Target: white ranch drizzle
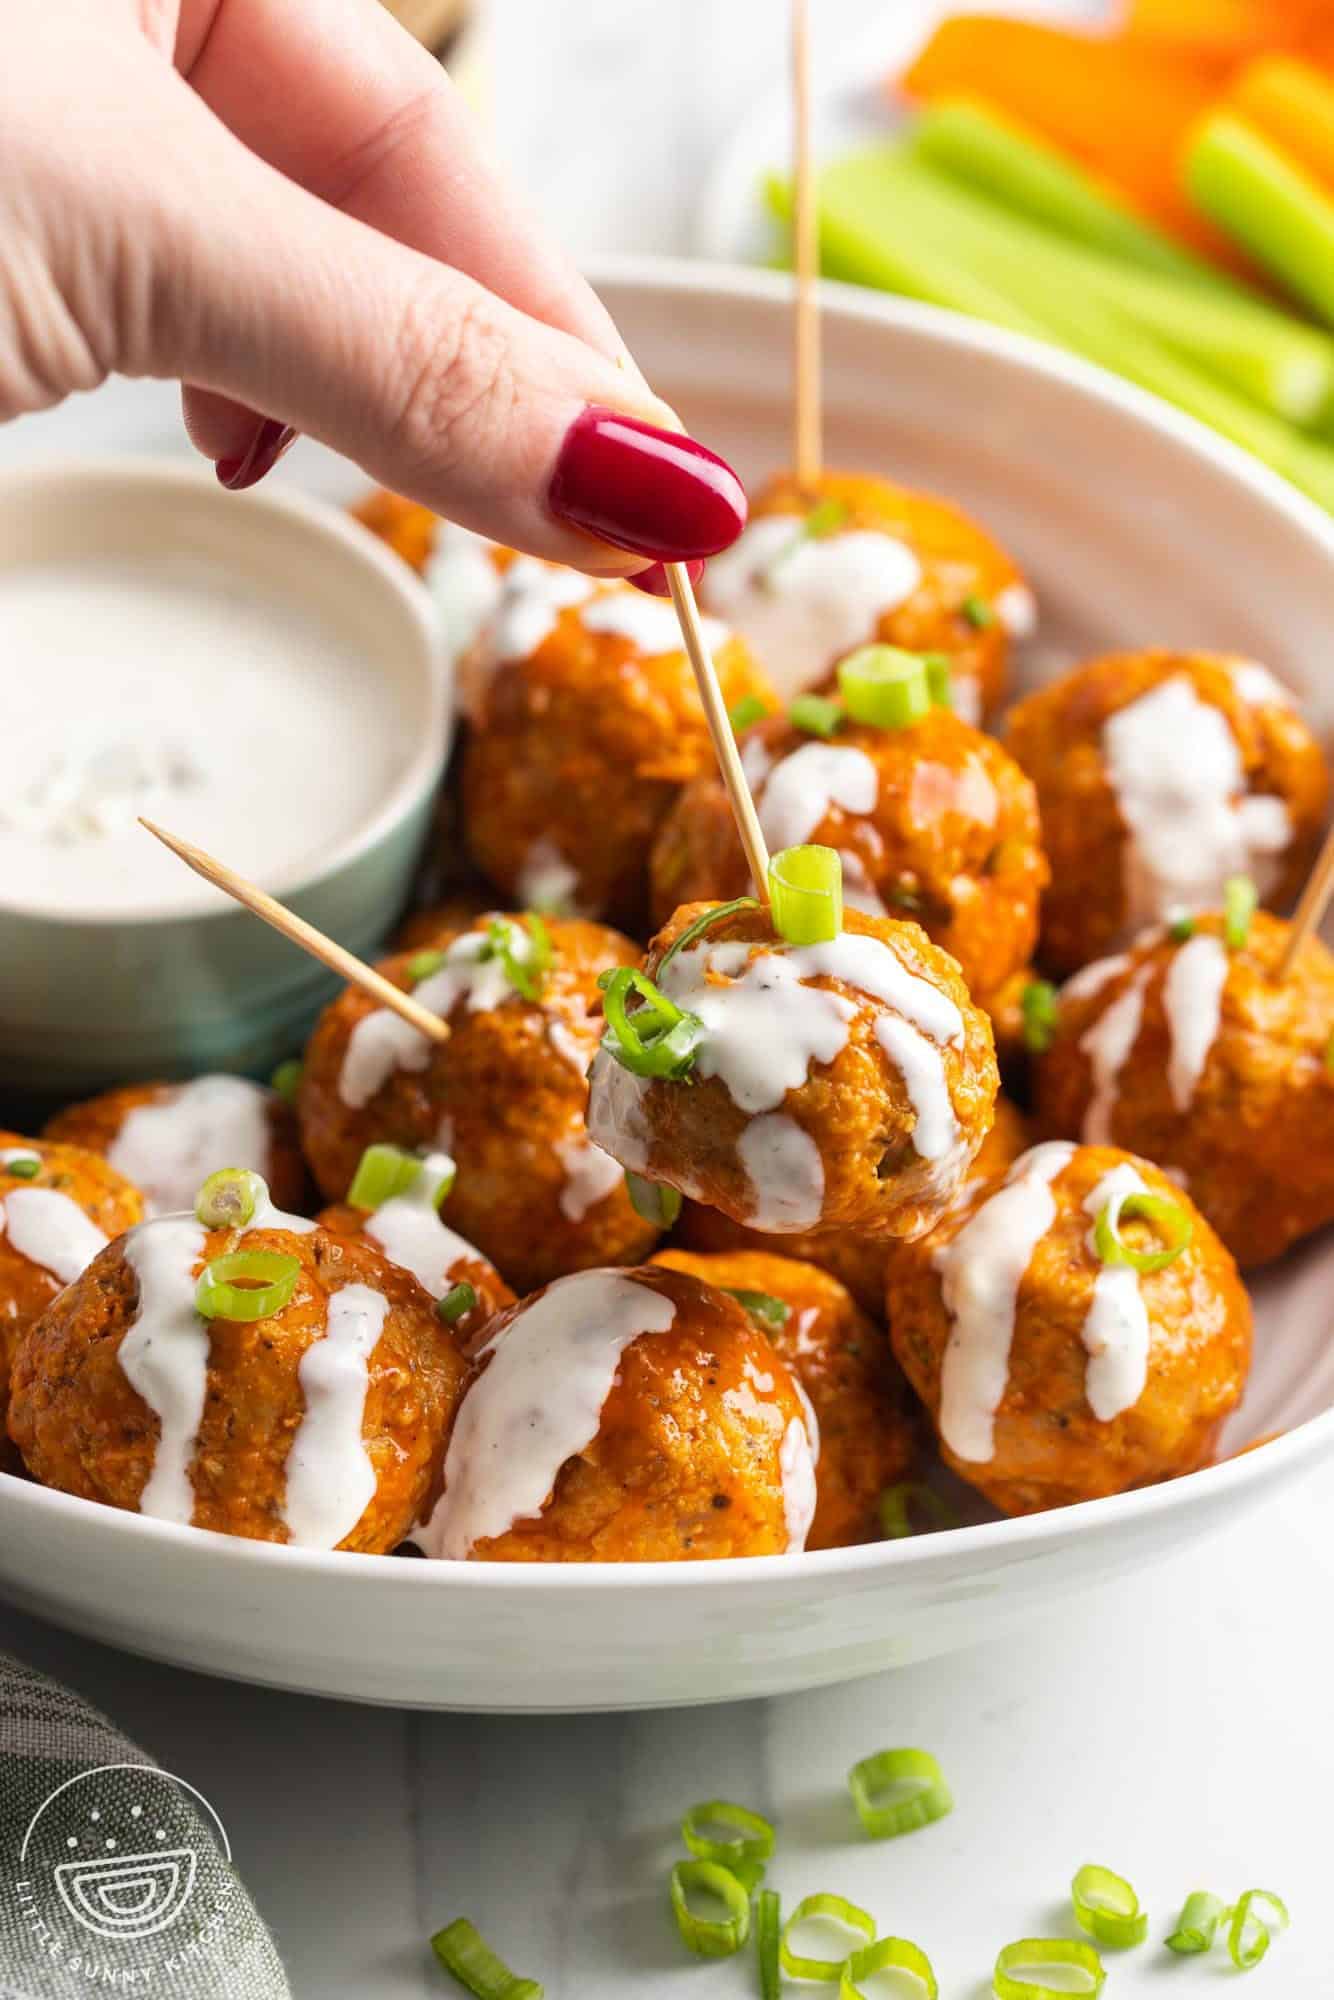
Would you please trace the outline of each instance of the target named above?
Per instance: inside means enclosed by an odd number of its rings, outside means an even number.
[[[1230,659],[1226,663],[1238,693],[1245,702],[1254,707],[1278,705],[1292,707],[1292,697],[1270,670],[1258,662],[1247,659]]]
[[[980,683],[976,676],[965,673],[955,672],[952,677],[952,707],[961,720],[975,727],[980,727],[983,719],[983,703]]]
[[[938,1046],[900,1016],[882,1012],[875,1022],[875,1036],[892,1063],[898,1068],[915,1114],[912,1142],[919,1157],[929,1161],[952,1160],[960,1135]]]
[[[1167,1081],[1174,1105],[1179,1112],[1188,1113],[1220,1024],[1222,997],[1229,971],[1228,953],[1219,937],[1201,933],[1188,940],[1174,955],[1168,967],[1162,989],[1163,1008],[1169,1035]]]
[[[672,603],[645,594],[627,585],[605,590],[585,603],[579,619],[586,631],[619,635],[631,641],[646,658],[682,652],[681,630]],[[702,618],[701,628],[709,650],[716,650],[732,636],[726,626],[716,619]]]
[[[563,856],[550,838],[545,835],[529,847],[520,868],[516,884],[518,901],[524,908],[556,914],[575,914],[578,910],[579,875],[577,869]]]
[[[1079,1047],[1089,1060],[1091,1075],[1091,1095],[1084,1119],[1082,1136],[1087,1144],[1112,1144],[1112,1120],[1118,1098],[1120,1074],[1137,1040],[1142,1020],[1145,990],[1153,971],[1152,965],[1143,966],[1080,1039]]]
[[[1019,640],[1030,638],[1037,628],[1037,603],[1032,590],[1025,583],[1015,582],[1002,588],[993,599],[993,608],[999,621],[1009,637]]]
[[[452,1271],[461,1260],[483,1260],[475,1247],[445,1224],[438,1211],[438,1191],[453,1169],[453,1163],[445,1153],[435,1152],[425,1156],[419,1178],[405,1194],[391,1198],[366,1218],[364,1234],[379,1245],[391,1261],[410,1272],[430,1295],[439,1299],[450,1286]]]
[[[676,1317],[673,1299],[631,1276],[614,1271],[588,1271],[560,1279],[525,1305],[481,1352],[489,1358],[461,1403],[446,1457],[444,1493],[426,1525],[414,1537],[430,1557],[464,1560],[478,1541],[503,1535],[518,1521],[536,1516],[550,1495],[561,1467],[594,1439],[624,1349],[642,1334],[668,1331]]]
[[[585,602],[598,587],[593,579],[572,569],[546,564],[533,557],[519,556],[504,571],[497,603],[479,638],[477,649],[478,663],[484,674],[506,663],[529,659],[556,629],[561,611],[569,606]]]
[[[952,1323],[941,1369],[940,1435],[956,1457],[969,1462],[986,1462],[994,1456],[994,1417],[1006,1390],[1019,1288],[1036,1247],[1055,1219],[1056,1204],[1051,1185],[1075,1153],[1073,1144],[1052,1142],[1032,1149],[1014,1163],[998,1190],[981,1202],[951,1241],[934,1251],[932,1263],[941,1280],[943,1300]]]
[[[601,1033],[601,1022],[589,1019],[575,1023],[553,1016],[547,1022],[547,1038],[556,1052],[582,1076],[586,1077],[589,1066],[597,1050]]]
[[[110,1240],[75,1201],[57,1189],[23,1187],[11,1190],[0,1202],[0,1233],[6,1234],[15,1251],[66,1285],[73,1282]],[[13,1150],[3,1156],[4,1165],[20,1155]]]
[[[1067,979],[1061,989],[1060,999],[1079,1000],[1093,996],[1127,969],[1131,963],[1130,954],[1118,954],[1093,961]]]
[[[353,1108],[363,1108],[398,1070],[420,1072],[429,1065],[433,1044],[391,1009],[381,1008],[364,1015],[353,1027],[343,1059],[338,1085],[341,1101]],[[442,966],[412,989],[416,1001],[445,1018],[464,1000],[470,1011],[489,1011],[511,997],[514,991],[499,955],[481,956],[490,949],[485,932],[470,931],[455,939],[445,950]],[[531,940],[523,926],[515,929],[515,950],[520,959],[531,955]]]
[[[757,790],[773,768],[774,760],[770,754],[762,737],[755,733],[748,733],[741,747],[741,761],[744,774],[752,790]]]
[[[845,907],[873,916],[885,916],[890,913],[877,892],[858,854],[851,850],[840,850],[843,873],[843,898]]]
[[[575,1224],[582,1222],[588,1213],[623,1183],[623,1170],[620,1164],[582,1132],[558,1142],[555,1149],[565,1174],[565,1183],[560,1196],[561,1214]]]
[[[786,1427],[779,1454],[787,1553],[798,1553],[804,1550],[816,1509],[817,1497],[816,1465],[818,1429],[813,1433],[807,1421],[794,1417]],[[802,1399],[806,1409],[811,1410],[803,1391]]]
[[[493,559],[494,544],[460,525],[441,519],[437,526],[434,545],[423,572],[423,579],[433,599],[444,636],[447,657],[455,661],[473,645],[498,606],[502,592],[502,577]]]
[[[306,1408],[287,1454],[283,1517],[292,1544],[332,1550],[352,1531],[376,1493],[376,1475],[362,1436],[369,1377],[369,1359],[380,1337],[389,1308],[388,1299],[364,1283],[353,1283],[341,1288],[329,1299],[325,1330],[302,1354],[297,1373]]]
[[[750,1120],[737,1141],[738,1157],[750,1181],[753,1205],[749,1219],[752,1226],[772,1234],[793,1233],[809,1229],[819,1222],[823,1206],[825,1181],[823,1161],[818,1144],[792,1117],[779,1112],[770,1112]]]
[[[139,1500],[139,1512],[186,1525],[193,1517],[194,1493],[189,1474],[205,1405],[210,1339],[208,1326],[195,1309],[196,1269],[206,1249],[206,1233],[191,1215],[175,1215],[148,1221],[126,1234],[123,1254],[138,1280],[139,1296],[137,1315],[122,1339],[117,1358],[123,1374],[159,1420],[160,1429],[152,1469]]]
[[[811,741],[784,757],[770,769],[756,804],[761,827],[772,851],[806,843],[834,805],[854,814],[869,815],[875,808],[879,790],[878,772],[872,759],[861,749]]]
[[[157,1099],[135,1107],[127,1115],[107,1153],[108,1162],[145,1193],[149,1215],[192,1209],[199,1186],[211,1172],[224,1167],[246,1168],[266,1177],[270,1170],[272,1093],[249,1080],[229,1075],[207,1075],[170,1089]]]
[[[1251,876],[1263,897],[1278,881],[1277,859],[1291,843],[1292,831],[1288,809],[1278,797],[1248,793],[1240,752],[1225,713],[1200,698],[1188,677],[1177,674],[1108,718],[1101,733],[1105,766],[1127,834],[1122,859],[1126,930],[1131,932],[1182,909],[1206,908],[1220,901],[1226,879],[1239,873]]]
[[[1098,1421],[1109,1422],[1139,1401],[1146,1382],[1150,1335],[1148,1311],[1140,1289],[1139,1274],[1132,1266],[1104,1264],[1098,1259],[1094,1232],[1091,1228],[1085,1241],[1098,1266],[1092,1297],[1080,1334],[1089,1357],[1085,1378],[1085,1398]],[[1135,1167],[1122,1161],[1099,1180],[1082,1205],[1093,1220],[1111,1203],[1114,1222],[1127,1195],[1149,1191]]]

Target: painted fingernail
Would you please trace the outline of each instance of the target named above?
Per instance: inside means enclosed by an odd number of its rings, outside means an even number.
[[[227,490],[240,491],[253,486],[265,477],[299,435],[295,429],[272,419],[265,419],[259,426],[246,453],[239,458],[219,460],[215,467],[217,479]]]
[[[626,579],[634,587],[648,594],[661,598],[669,598],[670,590],[664,564],[656,561],[648,568]],[[685,565],[692,585],[697,586],[703,576],[705,565],[703,559],[690,559]]]
[[[705,558],[731,545],[745,526],[748,504],[740,481],[725,461],[687,435],[658,428],[599,406],[583,410],[566,434],[547,496],[552,512],[566,522],[617,547],[667,562]]]

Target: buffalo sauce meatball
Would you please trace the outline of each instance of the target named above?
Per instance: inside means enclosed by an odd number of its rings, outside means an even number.
[[[1028,634],[1036,616],[1032,596],[1015,564],[991,538],[954,505],[879,478],[828,472],[806,490],[787,474],[770,483],[752,504],[748,527],[732,548],[710,562],[703,587],[706,606],[749,640],[763,666],[786,697],[821,681],[837,659],[858,646],[877,640],[916,652],[947,654],[953,670],[956,703],[969,720],[978,721],[1003,692],[1010,642]]]
[[[888,1312],[894,1353],[935,1421],[945,1462],[1004,1511],[1017,1515],[1103,1496],[1191,1471],[1211,1461],[1224,1419],[1241,1399],[1251,1356],[1251,1308],[1230,1254],[1182,1191],[1154,1165],[1114,1148],[1050,1142],[1022,1156],[1003,1179],[977,1185],[929,1235],[899,1248],[889,1266]]]
[[[910,916],[955,960],[979,1005],[1028,961],[1037,939],[1039,898],[1047,878],[1033,785],[999,744],[944,707],[934,707],[906,728],[881,728],[845,722],[829,740],[816,739],[778,717],[759,723],[744,735],[743,755],[766,841],[774,851],[813,840],[842,853],[845,902],[869,914]],[[660,922],[683,903],[730,898],[746,892],[748,876],[722,781],[712,772],[695,780],[668,814],[654,845],[651,870],[654,914]]]
[[[643,1562],[786,1553],[804,1547],[816,1504],[814,1449],[807,1406],[786,1364],[740,1302],[680,1271],[646,1268],[581,1272],[557,1281],[493,1322],[476,1357],[446,1459],[443,1497],[418,1540],[429,1556],[490,1561]]]
[[[1318,938],[1305,938],[1286,977],[1278,972],[1291,934],[1285,922],[1258,911],[1229,946],[1227,920],[1217,913],[1144,938],[1130,953],[1088,966],[1061,990],[1053,1039],[1037,1065],[1037,1106],[1043,1129],[1060,1136],[1125,1146],[1154,1159],[1184,1181],[1194,1201],[1244,1268],[1267,1262],[1305,1234],[1334,1220],[1334,1072],[1330,1061],[1334,1019],[1334,957]]]
[[[632,1208],[619,1166],[589,1140],[586,1073],[601,1030],[598,974],[636,959],[637,947],[616,932],[578,920],[539,920],[489,915],[431,952],[390,957],[379,969],[450,1024],[449,1040],[435,1045],[356,988],[349,988],[323,1012],[308,1048],[297,1103],[306,1155],[326,1199],[344,1199],[365,1147],[382,1140],[410,1151],[438,1149],[456,1156],[459,1172],[441,1212],[449,1225],[482,1250],[520,1293],[572,1269],[646,1255],[658,1232]]]
[[[805,1545],[809,1550],[842,1546],[879,1538],[878,1496],[909,1473],[916,1451],[916,1428],[905,1386],[885,1344],[884,1335],[859,1308],[847,1289],[824,1270],[782,1255],[751,1251],[705,1256],[671,1248],[656,1255],[653,1263],[690,1274],[738,1298],[752,1315],[809,1398],[818,1428],[815,1516]]]
[[[123,1087],[63,1110],[46,1126],[48,1137],[98,1152],[144,1192],[149,1214],[189,1209],[201,1182],[213,1171],[226,1165],[254,1170],[267,1181],[279,1206],[299,1209],[304,1203],[308,1183],[291,1108],[277,1092],[235,1075],[205,1075],[187,1083],[153,1082]]]
[[[467,653],[498,602],[503,571],[515,558],[513,552],[440,517],[427,508],[382,489],[369,495],[354,511],[355,517],[408,564],[420,577],[433,598],[448,655],[457,661]]]
[[[705,717],[671,604],[619,582],[603,582],[521,558],[506,573],[502,600],[476,651],[470,732],[461,765],[465,832],[472,859],[505,894],[523,905],[567,910],[635,927],[646,908],[648,859],[653,837],[680,789],[709,764],[712,754]],[[707,633],[727,705],[750,696],[768,701],[768,691],[744,643],[714,624]]]
[[[1266,905],[1280,906],[1294,895],[1308,868],[1324,815],[1328,779],[1320,747],[1281,686],[1257,663],[1214,654],[1152,650],[1097,659],[1030,696],[1011,710],[1006,729],[1007,746],[1036,783],[1052,879],[1043,903],[1040,957],[1052,973],[1068,973],[1116,948],[1146,925],[1219,904],[1226,881],[1237,874],[1253,877]]]
[[[394,952],[414,952],[448,943],[461,931],[471,926],[486,910],[487,898],[461,894],[410,912],[393,933],[391,941]]]
[[[934,946],[918,926],[846,912],[844,929],[828,942],[796,947],[775,934],[769,912],[753,905],[687,906],[657,935],[631,993],[618,978],[606,993],[608,1027],[590,1073],[589,1127],[595,1141],[638,1177],[670,1186],[768,1234],[844,1229],[882,1237],[918,1234],[957,1192],[991,1122],[998,1080],[989,1025],[970,1000],[953,960]]]
[[[423,1288],[368,1241],[348,1239],[272,1208],[262,1182],[252,1181],[257,1193],[239,1226],[213,1227],[191,1212],[151,1219],[102,1252],[23,1335],[16,1360],[9,1428],[29,1470],[43,1484],[122,1508],[247,1538],[374,1553],[394,1548],[433,1501],[445,1439],[466,1371],[460,1354]]]

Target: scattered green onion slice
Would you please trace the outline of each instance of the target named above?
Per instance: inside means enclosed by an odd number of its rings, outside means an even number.
[[[538,1000],[553,957],[553,949],[549,931],[541,915],[529,910],[521,923],[507,918],[496,918],[488,922],[482,957],[500,958],[507,980],[516,992],[529,1001]]]
[[[1262,1889],[1251,1889],[1244,1892],[1230,1913],[1227,1943],[1230,1959],[1239,1970],[1249,1970],[1259,1963],[1268,1950],[1273,1932],[1285,1929],[1290,1921],[1286,1906],[1276,1894]],[[1268,1906],[1267,1921],[1254,1909],[1257,1901]]]
[[[301,1269],[299,1260],[290,1254],[260,1250],[242,1250],[220,1256],[207,1263],[200,1275],[195,1292],[195,1309],[206,1319],[220,1318],[250,1323],[280,1312],[294,1293]]]
[[[828,942],[840,934],[843,916],[842,863],[837,850],[817,845],[803,845],[783,849],[772,857],[769,873],[770,906],[774,925],[785,942],[799,946]]]
[[[913,1509],[926,1515],[935,1527],[952,1528],[962,1525],[958,1513],[948,1501],[922,1482],[903,1481],[882,1492],[877,1503],[882,1537],[887,1540],[910,1538],[915,1532],[911,1518]]]
[[[839,1981],[844,1959],[830,1960],[806,1957],[795,1952],[790,1945],[791,1934],[798,1925],[812,1918],[825,1918],[839,1923],[870,1941],[875,1939],[876,1921],[871,1914],[843,1897],[830,1892],[819,1892],[802,1898],[781,1928],[779,1952],[782,1968],[790,1977],[823,1983]]]
[[[934,706],[952,709],[954,705],[952,681],[952,661],[946,653],[928,653],[922,656],[931,701]]]
[[[1021,999],[1024,1044],[1033,1054],[1043,1054],[1051,1047],[1059,1022],[1059,999],[1056,988],[1048,981],[1032,980],[1024,987]]]
[[[1081,1941],[1065,1939],[1024,1939],[1005,1946],[998,1955],[993,1974],[993,1991],[998,2000],[1067,2000],[1073,1989],[1068,1986],[1053,1988],[1039,1980],[1016,1976],[1017,1971],[1034,1971],[1046,1964],[1078,1968],[1088,1975],[1087,1995],[1096,1996],[1102,1989],[1106,1976],[1101,1960],[1092,1946]]]
[[[1226,1917],[1227,1911],[1222,1899],[1209,1892],[1194,1892],[1187,1899],[1174,1930],[1165,1940],[1167,1947],[1179,1955],[1193,1955],[1209,1951],[1213,1946],[1220,1922]]]
[[[477,1306],[478,1295],[474,1286],[465,1280],[454,1285],[438,1300],[436,1308],[438,1315],[445,1324],[454,1325]]]
[[[862,724],[883,729],[899,729],[921,720],[932,704],[926,665],[922,657],[890,646],[872,644],[851,654],[837,666],[838,682],[849,717]]]
[[[445,963],[446,953],[441,949],[425,949],[416,953],[409,959],[405,968],[406,975],[414,986],[433,976]]]
[[[827,739],[836,733],[845,720],[845,713],[841,704],[828,697],[808,693],[797,696],[788,707],[788,720],[793,727],[806,734]]]
[[[277,1066],[272,1073],[270,1081],[271,1088],[290,1105],[295,1103],[303,1075],[303,1062],[298,1058],[290,1058]]]
[[[607,1031],[601,1045],[625,1068],[638,1076],[676,1080],[686,1077],[693,1067],[705,1027],[700,1018],[681,1009],[644,974],[635,968],[619,967],[600,976],[598,983],[603,993]],[[628,1010],[627,1001],[635,993],[643,1004],[632,1013]]]
[[[1156,1272],[1171,1264],[1190,1244],[1193,1234],[1193,1220],[1184,1207],[1168,1198],[1147,1193],[1132,1192],[1107,1202],[1096,1219],[1094,1234],[1096,1252],[1103,1264],[1128,1265],[1140,1273]],[[1165,1248],[1155,1251],[1138,1251],[1126,1244],[1120,1234],[1121,1221],[1138,1217],[1150,1222],[1165,1241]]]
[[[1075,1916],[1081,1928],[1101,1944],[1120,1949],[1139,1945],[1147,1935],[1148,1915],[1140,1909],[1138,1896],[1129,1882],[1112,1871],[1095,1864],[1084,1864],[1073,1878],[1071,1892]]]
[[[737,1860],[724,1864],[748,1895],[753,1895],[763,1882],[767,1871],[765,1862],[757,1860]]]
[[[543,2000],[544,1989],[540,1983],[514,1975],[489,1946],[469,1920],[460,1917],[431,1937],[431,1945],[438,1962],[457,1979],[476,2000]]]
[[[368,1211],[376,1210],[389,1200],[406,1193],[417,1183],[422,1171],[422,1161],[398,1147],[385,1143],[375,1143],[364,1150],[347,1193],[347,1201],[351,1206]]]
[[[694,943],[696,939],[716,924],[738,911],[745,909],[756,909],[760,907],[756,897],[744,896],[713,907],[692,922],[672,943],[659,961],[658,972],[660,976],[674,956]]]
[[[211,1173],[202,1184],[197,1194],[194,1209],[196,1219],[208,1229],[239,1229],[249,1224],[261,1203],[267,1200],[268,1192],[266,1184],[258,1174],[246,1169],[224,1168]]]
[[[729,723],[734,733],[739,734],[756,723],[766,718],[769,713],[768,707],[762,698],[753,693],[742,697],[729,709]]]
[[[1175,919],[1169,926],[1168,934],[1171,941],[1175,943],[1183,943],[1188,941],[1195,935],[1196,927],[1194,918],[1187,913]]]
[[[773,1825],[763,1817],[736,1803],[723,1800],[712,1800],[692,1805],[683,1816],[680,1829],[685,1846],[694,1857],[732,1867],[737,1861],[765,1861],[773,1854],[775,1837]]]
[[[759,1895],[756,1908],[756,1944],[761,2000],[781,2000],[780,1938],[781,1918],[780,1898],[776,1891],[765,1889]]]
[[[913,1976],[921,1983],[926,2000],[937,2000],[938,1986],[931,1962],[925,1953],[909,1940],[889,1936],[849,1955],[840,1972],[839,2000],[865,2000],[858,1981],[884,1971],[903,1971]]]
[[[1254,882],[1246,876],[1235,876],[1228,879],[1224,886],[1224,939],[1228,950],[1234,952],[1243,950],[1247,944],[1252,917],[1258,904],[1258,895]]]
[[[36,1178],[41,1169],[41,1158],[35,1154],[17,1153],[4,1160],[4,1170],[10,1177],[22,1180],[31,1180]]]
[[[848,1785],[863,1832],[875,1839],[897,1837],[944,1817],[952,1810],[953,1798],[935,1756],[920,1749],[907,1748],[881,1751],[859,1761],[849,1772]]]
[[[764,1324],[776,1327],[784,1325],[790,1316],[791,1308],[786,1302],[772,1295],[759,1291],[728,1287],[721,1288],[737,1300],[752,1318]]]
[[[670,1890],[672,1907],[682,1939],[690,1950],[703,1958],[731,1956],[743,1946],[749,1934],[750,1902],[747,1892],[728,1868],[705,1859],[677,1862],[671,1871]],[[691,1910],[689,1899],[692,1892],[720,1900],[727,1913],[723,1918],[705,1916]]]
[[[674,1225],[681,1211],[682,1197],[679,1191],[667,1185],[655,1183],[627,1170],[625,1176],[626,1188],[633,1210],[644,1220],[657,1227],[665,1229]]]
[[[978,630],[985,629],[995,624],[997,615],[992,605],[984,598],[977,594],[971,594],[964,598],[961,607],[962,614],[969,625]]]

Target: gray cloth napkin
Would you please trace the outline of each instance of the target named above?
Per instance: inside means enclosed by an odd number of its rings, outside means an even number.
[[[291,2000],[290,1988],[270,1935],[230,1863],[225,1832],[208,1802],[181,1780],[163,1771],[82,1697],[6,1655],[0,1653],[0,2000],[69,2000],[88,1993],[170,1995],[172,2000]]]

